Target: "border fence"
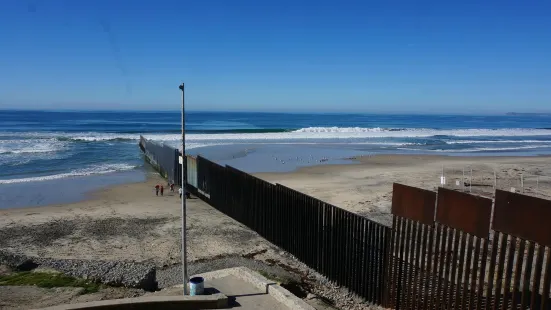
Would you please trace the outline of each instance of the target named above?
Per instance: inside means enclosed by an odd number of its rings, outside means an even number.
[[[228,166],[224,167],[197,156],[197,171],[200,187],[189,190],[220,211],[247,226],[269,241],[290,253],[311,268],[318,271],[337,284],[345,286],[358,295],[373,303],[382,304],[384,296],[384,284],[387,240],[390,235],[390,228],[279,184],[275,185]]]
[[[551,310],[551,224],[551,201],[499,189],[495,189],[495,200],[448,188],[438,188],[437,192],[394,183],[392,205],[393,224],[388,227],[278,184],[273,184],[228,166],[222,166],[201,157],[186,160],[188,175],[196,178],[187,182],[187,189],[218,210],[247,226],[337,284],[344,286],[371,303],[394,309],[526,309]],[[167,149],[155,149],[166,153]]]
[[[177,184],[181,187],[181,166],[178,161],[180,153],[178,150],[170,146],[150,141],[141,136],[139,144],[140,148],[144,153],[146,161],[152,165],[162,176],[170,181],[178,182]]]

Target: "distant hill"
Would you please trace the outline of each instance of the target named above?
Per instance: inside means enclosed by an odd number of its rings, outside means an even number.
[[[551,116],[551,113],[523,113],[513,112],[509,112],[505,114],[511,116]]]

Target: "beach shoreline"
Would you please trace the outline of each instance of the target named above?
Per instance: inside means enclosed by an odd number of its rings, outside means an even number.
[[[157,175],[150,175],[146,181],[113,186],[90,193],[85,200],[74,203],[35,207],[4,209],[0,210],[0,249],[27,255],[65,259],[121,260],[144,261],[151,261],[159,266],[176,264],[180,262],[181,245],[181,205],[177,190],[173,192],[166,188],[163,196],[156,196],[154,188],[156,184],[166,185],[166,181]],[[215,257],[223,253],[239,253],[239,249],[252,250],[230,240],[222,240],[236,235],[236,241],[244,237],[248,241],[260,238],[237,223],[229,224],[229,219],[220,217],[220,213],[198,199],[189,199],[187,205],[190,213],[189,226],[191,237],[190,247],[201,249],[189,252],[191,261]]]
[[[180,255],[181,204],[177,190],[171,193],[167,187],[164,196],[155,196],[155,184],[166,185],[166,180],[154,173],[148,173],[145,181],[114,185],[88,193],[84,199],[78,202],[35,207],[0,209],[0,249],[31,255],[62,258],[151,260],[160,265],[176,264]],[[392,183],[398,183],[433,190],[441,186],[442,166],[447,180],[446,187],[492,197],[495,185],[500,189],[521,191],[519,175],[524,175],[524,193],[549,199],[551,196],[551,156],[533,157],[462,157],[415,155],[376,155],[356,158],[356,163],[341,165],[323,165],[301,168],[291,173],[257,173],[252,175],[270,182],[281,184],[336,206],[361,215],[386,225],[391,226],[391,215]],[[188,200],[189,223],[195,239],[192,244],[200,250],[191,252],[191,259],[206,259],[226,253],[257,251],[260,237],[196,198]],[[464,177],[465,167],[473,168],[472,183],[470,175]],[[538,175],[537,191],[535,182],[528,175]]]
[[[478,155],[467,156],[461,155],[453,155],[447,154],[443,155],[425,154],[407,154],[385,153],[380,153],[376,154],[372,154],[355,156],[340,159],[348,162],[335,164],[331,163],[325,164],[315,164],[307,166],[298,167],[292,171],[258,172],[252,174],[261,176],[266,175],[284,175],[298,173],[303,173],[317,170],[321,170],[332,167],[350,168],[350,166],[361,166],[364,164],[371,164],[373,158],[385,159],[385,162],[389,163],[393,160],[398,159],[400,163],[404,160],[415,158],[417,159],[436,160],[443,162],[449,162],[453,164],[461,163],[474,164],[484,162],[492,163],[490,162],[508,162],[517,160],[519,162],[529,162],[531,158],[543,159],[547,159],[551,160],[551,155],[545,154],[538,155],[514,156]]]
[[[103,174],[80,176],[75,176],[51,180],[5,184],[0,184],[0,210],[16,208],[41,207],[53,205],[76,203],[90,199],[89,195],[110,187],[139,182],[143,182],[147,179],[147,175],[151,173],[152,169],[148,169],[141,167],[128,171],[122,171]]]
[[[301,182],[311,184],[327,181],[317,178],[321,175],[333,175],[337,177],[340,172],[345,173],[356,172],[365,174],[370,171],[375,173],[379,170],[365,170],[376,168],[389,169],[389,172],[399,167],[410,167],[413,171],[417,170],[414,165],[429,166],[435,177],[440,177],[443,165],[445,172],[449,170],[456,170],[460,167],[475,167],[475,171],[483,169],[487,170],[496,169],[505,165],[514,167],[523,165],[534,170],[527,169],[526,173],[536,173],[544,177],[551,177],[551,168],[545,168],[546,161],[551,162],[551,155],[525,156],[473,156],[433,155],[419,154],[415,155],[403,154],[376,154],[374,155],[364,155],[342,158],[347,163],[321,163],[298,167],[291,171],[254,172],[250,174],[274,183],[299,185],[293,188],[298,190],[308,187],[297,184]],[[102,181],[91,189],[79,190],[76,186],[78,198],[74,201],[48,204],[44,205],[28,205],[9,208],[0,208],[0,212],[5,211],[9,212],[15,209],[34,210],[46,210],[46,208],[67,208],[89,203],[98,200],[109,200],[113,197],[111,193],[116,193],[129,188],[134,184],[148,184],[154,194],[153,187],[157,183],[166,185],[166,180],[159,176],[157,172],[147,165],[143,168],[135,171],[131,179],[125,176],[129,172],[116,172],[109,174],[95,176],[77,177],[51,181],[69,183],[79,179],[88,180],[92,178],[108,179],[119,176],[120,179],[111,183]],[[47,181],[42,182],[33,182],[34,186],[44,185]],[[410,178],[404,177],[404,182],[408,182]],[[56,185],[57,189],[66,187]],[[125,182],[125,178],[130,180]]]
[[[74,259],[88,261],[126,261],[151,264],[157,267],[157,280],[167,286],[179,283],[181,279],[181,204],[177,191],[166,190],[163,196],[155,196],[155,184],[167,184],[158,174],[150,173],[145,181],[111,186],[89,193],[85,200],[73,203],[23,208],[0,209],[0,252],[13,253],[56,260]],[[279,183],[375,221],[390,226],[392,219],[390,212],[392,193],[392,184],[396,182],[433,190],[437,188],[443,164],[447,178],[457,177],[459,170],[452,171],[452,167],[463,167],[468,164],[479,171],[495,169],[500,179],[499,187],[510,187],[520,173],[535,173],[551,176],[550,157],[530,157],[462,158],[449,156],[399,155],[358,157],[356,163],[341,165],[324,165],[302,168],[290,173],[259,173],[254,176],[275,183]],[[246,227],[197,198],[187,200],[187,257],[190,268],[211,268],[205,271],[248,264],[262,268],[269,266],[284,266],[284,270],[293,270],[296,277],[306,274],[313,274],[312,270]],[[338,289],[323,281],[311,280],[319,296],[331,295],[336,304],[344,304],[343,300],[350,297],[346,291],[334,292]],[[551,177],[548,183],[540,183],[541,191],[551,195]],[[489,187],[473,186],[473,193],[488,194]],[[491,183],[490,176],[475,179],[479,183],[485,180]]]

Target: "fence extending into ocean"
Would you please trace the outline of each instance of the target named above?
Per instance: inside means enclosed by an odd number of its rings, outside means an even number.
[[[298,259],[330,280],[349,289],[369,302],[393,309],[551,309],[551,201],[496,189],[495,200],[447,188],[439,188],[437,192],[394,183],[392,202],[393,227],[388,227],[279,184],[273,184],[228,166],[223,166],[200,157],[187,157],[187,189],[215,208],[252,229],[271,242],[292,254]],[[170,163],[178,162],[179,151],[165,147],[150,147],[155,143],[142,139],[139,144],[147,157],[152,156],[159,171],[170,172]],[[171,175],[177,182],[179,175],[175,172]],[[168,161],[171,153],[175,158]]]

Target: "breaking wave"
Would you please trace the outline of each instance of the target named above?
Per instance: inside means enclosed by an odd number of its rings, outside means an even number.
[[[136,168],[137,166],[126,164],[105,164],[82,169],[74,170],[70,172],[52,175],[23,178],[14,179],[0,180],[0,184],[6,184],[21,183],[52,180],[67,178],[69,177],[95,175],[115,172],[131,170]]]

